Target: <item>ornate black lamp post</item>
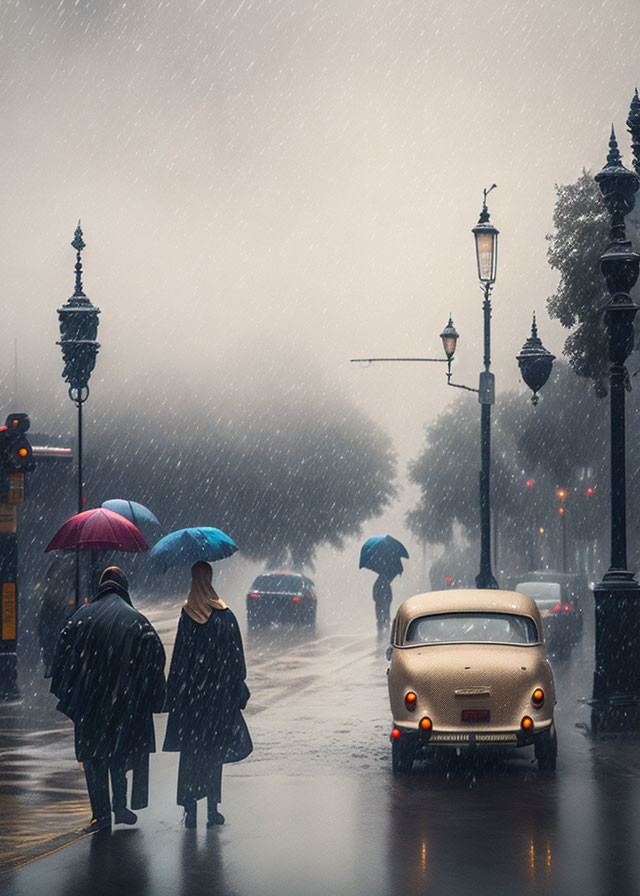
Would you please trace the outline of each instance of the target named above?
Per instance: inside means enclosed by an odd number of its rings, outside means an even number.
[[[62,349],[64,367],[62,375],[65,382],[69,384],[68,393],[71,400],[75,402],[78,410],[78,513],[83,511],[82,438],[82,408],[89,395],[88,381],[95,365],[99,344],[96,340],[99,322],[98,317],[100,309],[93,305],[83,291],[81,253],[85,246],[79,221],[71,244],[77,253],[75,269],[75,290],[73,295],[63,307],[58,309],[60,333],[61,338],[57,343]],[[79,554],[76,556],[76,606],[79,601]]]
[[[480,589],[498,589],[498,584],[491,570],[491,521],[490,498],[491,432],[491,406],[495,400],[495,376],[490,372],[491,358],[491,304],[490,293],[496,278],[497,268],[498,231],[491,222],[486,202],[487,195],[497,186],[493,184],[489,189],[483,191],[483,205],[477,225],[473,229],[475,241],[478,276],[484,293],[483,310],[484,334],[484,369],[480,374],[478,390],[451,381],[451,365],[458,338],[451,316],[441,336],[448,363],[447,381],[448,385],[477,393],[481,409],[481,469],[479,477],[481,549],[479,573],[476,578],[476,587]]]
[[[640,725],[640,663],[637,658],[640,641],[640,586],[627,566],[626,525],[625,391],[627,374],[625,363],[632,350],[634,341],[633,321],[638,309],[628,294],[640,275],[640,257],[626,238],[625,217],[633,208],[640,183],[638,175],[623,166],[613,127],[605,167],[595,176],[611,219],[610,244],[601,258],[601,267],[610,297],[604,308],[604,319],[609,339],[611,456],[611,557],[609,569],[595,589],[596,650],[592,705],[592,727],[594,732],[630,730]],[[636,92],[628,122],[633,138],[636,171],[640,172],[640,102]]]
[[[369,358],[351,359],[357,363],[368,363],[386,361],[397,361],[446,362],[447,366],[447,382],[450,386],[477,394],[481,409],[481,458],[480,489],[481,552],[479,573],[475,580],[478,589],[499,588],[491,568],[491,524],[490,501],[491,431],[491,406],[495,400],[495,379],[490,370],[491,360],[491,290],[496,279],[497,265],[498,231],[491,222],[486,202],[487,195],[495,188],[495,184],[483,192],[483,205],[477,225],[472,230],[475,240],[478,275],[484,295],[483,308],[484,334],[484,368],[480,375],[478,389],[453,382],[451,368],[459,337],[451,316],[441,335],[445,359],[423,358]],[[534,316],[532,334],[525,344],[518,360],[525,382],[534,390],[533,403],[538,401],[537,393],[546,382],[549,376],[554,356],[545,349],[538,337]]]
[[[450,317],[447,325],[441,334],[448,365],[447,379],[448,385],[477,393],[481,409],[481,469],[479,478],[481,550],[480,569],[476,579],[476,587],[480,589],[497,588],[498,584],[491,570],[491,519],[490,496],[491,440],[491,406],[495,400],[495,378],[491,371],[491,293],[497,272],[498,231],[491,222],[486,202],[487,195],[496,187],[495,183],[490,189],[483,191],[483,205],[477,225],[473,229],[475,241],[478,275],[484,295],[483,306],[484,346],[484,369],[480,374],[478,390],[451,381],[451,364],[459,336]],[[525,382],[533,391],[532,402],[536,405],[538,400],[537,392],[544,386],[550,374],[554,356],[545,349],[539,339],[534,315],[532,332],[517,359]]]

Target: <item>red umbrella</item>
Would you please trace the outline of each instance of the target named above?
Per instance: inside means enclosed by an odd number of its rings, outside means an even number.
[[[149,546],[139,529],[123,516],[105,508],[95,508],[80,513],[67,520],[54,536],[45,551],[74,549],[89,550],[114,550],[126,552],[141,552],[149,550]]]

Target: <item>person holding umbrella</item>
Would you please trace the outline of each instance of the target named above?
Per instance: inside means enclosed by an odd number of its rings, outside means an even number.
[[[132,607],[126,575],[118,567],[109,567],[102,573],[97,594],[75,612],[60,634],[52,666],[51,692],[59,699],[57,708],[74,722],[76,759],[83,763],[93,816],[85,831],[90,834],[111,826],[111,807],[107,780],[110,774],[113,793],[113,808],[116,823],[135,824],[137,816],[126,807],[126,771],[133,768],[132,809],[144,808],[148,803],[149,753],[156,751],[152,713],[162,711],[165,685],[164,673],[165,653],[160,639],[149,621]]]
[[[375,608],[378,635],[384,635],[388,632],[392,597],[391,581],[403,572],[402,558],[409,558],[408,552],[403,544],[389,535],[384,536],[374,536],[368,539],[362,546],[361,550],[359,568],[366,568],[377,573],[378,577],[373,586],[373,597]]]
[[[245,707],[250,694],[245,682],[246,670],[241,634],[234,614],[218,596],[212,585],[212,568],[208,562],[201,560],[193,564],[191,587],[180,617],[167,685],[165,709],[169,714],[163,750],[180,753],[177,788],[177,803],[185,809],[185,828],[195,828],[197,821],[197,801],[207,796],[208,826],[224,824],[224,816],[217,810],[221,799],[222,764],[245,759],[252,751],[251,737],[241,712]]]

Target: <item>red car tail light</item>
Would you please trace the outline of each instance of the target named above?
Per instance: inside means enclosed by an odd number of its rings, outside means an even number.
[[[565,604],[563,608],[565,612],[571,612],[573,609],[573,603],[568,603],[570,604]]]
[[[261,594],[256,592],[252,592],[248,594],[248,597],[251,598],[256,599],[261,597]]]
[[[399,729],[395,728],[394,727],[391,733],[391,737],[394,739],[398,739],[400,737],[401,733]]]
[[[301,597],[297,596],[295,598],[294,596],[292,600],[294,603],[298,603],[301,601]]]
[[[414,691],[409,691],[405,696],[405,704],[407,708],[412,711],[415,710],[417,703],[417,695]]]
[[[562,609],[562,605],[559,601],[553,608],[553,612],[560,612]]]

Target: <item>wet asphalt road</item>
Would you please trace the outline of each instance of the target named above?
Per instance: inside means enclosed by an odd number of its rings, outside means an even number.
[[[176,756],[160,753],[152,760],[151,807],[140,813],[138,826],[81,838],[45,857],[0,875],[2,896],[39,896],[43,894],[195,894],[285,896],[427,894],[470,895],[533,894],[616,896],[640,893],[640,747],[638,740],[592,742],[575,724],[589,720],[577,698],[590,692],[592,647],[588,627],[583,648],[568,661],[555,664],[559,703],[557,710],[560,750],[556,776],[539,775],[529,750],[514,754],[516,758],[489,762],[462,756],[450,762],[419,765],[410,777],[392,777],[390,766],[389,723],[384,651],[372,631],[355,636],[320,625],[316,635],[275,630],[246,642],[252,695],[247,718],[256,744],[253,756],[242,764],[224,767],[222,809],[228,821],[224,827],[207,831],[202,814],[198,831],[185,831],[175,802]],[[77,768],[60,779],[79,785],[72,801],[82,813],[83,795]],[[88,815],[64,812],[69,831]],[[158,741],[162,737],[165,719],[159,716]],[[54,732],[46,741],[62,737]]]

